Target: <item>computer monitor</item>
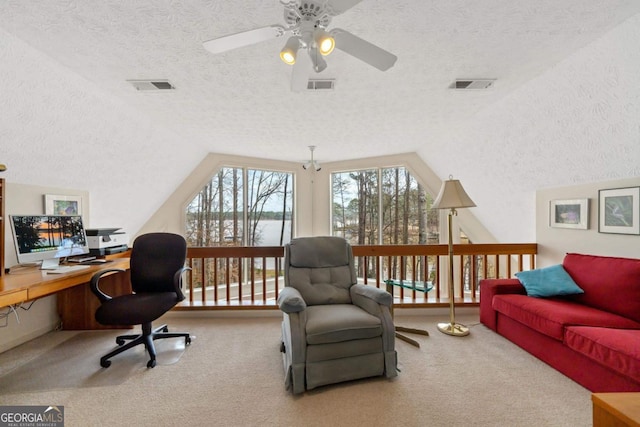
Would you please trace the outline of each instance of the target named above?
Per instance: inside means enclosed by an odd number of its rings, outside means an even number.
[[[89,253],[86,235],[81,216],[77,215],[9,215],[19,265],[85,254]]]

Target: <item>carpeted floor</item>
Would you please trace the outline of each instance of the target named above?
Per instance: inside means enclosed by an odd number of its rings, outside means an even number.
[[[278,317],[250,318],[193,317],[185,318],[173,313],[167,320],[172,330],[188,330],[195,336],[191,345],[185,349],[183,339],[158,341],[158,365],[153,369],[146,369],[147,357],[141,347],[115,357],[109,369],[100,368],[99,358],[115,346],[116,331],[85,332],[63,331],[53,332],[0,355],[0,405],[64,405],[66,426],[273,426],[562,426],[591,426],[590,392],[478,323],[477,316],[460,317],[472,330],[471,336],[460,338],[450,337],[437,331],[435,324],[444,319],[427,316],[396,316],[396,323],[430,330],[430,337],[415,337],[423,346],[416,348],[400,340],[396,341],[401,373],[393,380],[376,378],[323,387],[295,397],[284,390],[282,361],[279,351],[280,321]]]

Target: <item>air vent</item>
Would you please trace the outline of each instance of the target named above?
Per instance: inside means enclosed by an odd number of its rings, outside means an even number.
[[[312,91],[319,90],[333,90],[335,81],[334,79],[328,79],[326,80],[309,80],[308,82],[307,89]]]
[[[172,90],[176,88],[167,80],[163,79],[156,79],[154,80],[126,80],[130,83],[139,91],[155,91]]]
[[[449,87],[451,89],[466,90],[487,89],[492,86],[496,79],[458,79],[453,82]]]

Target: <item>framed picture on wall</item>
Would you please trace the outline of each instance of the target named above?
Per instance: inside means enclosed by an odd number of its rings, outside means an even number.
[[[82,215],[82,199],[80,196],[60,195],[47,195],[44,195],[45,215]]]
[[[640,235],[640,187],[627,187],[629,188],[607,189],[599,190],[599,232],[606,233]]]
[[[589,198],[584,199],[550,200],[549,222],[550,226],[556,228],[588,229],[589,203]]]

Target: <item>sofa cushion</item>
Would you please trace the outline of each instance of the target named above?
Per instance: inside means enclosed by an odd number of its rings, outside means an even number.
[[[530,297],[525,295],[503,294],[494,296],[492,305],[495,310],[541,333],[561,341],[564,337],[564,326],[574,325],[597,326],[616,328],[640,329],[640,323],[621,316],[569,301],[557,298],[543,299]]]
[[[572,300],[635,320],[640,322],[640,259],[597,256],[568,253],[563,260],[563,267],[580,287],[584,290],[584,294],[572,296]]]
[[[569,274],[564,269],[562,265],[553,265],[553,266],[515,273],[515,275],[525,288],[528,295],[534,297],[547,297],[567,295],[580,294],[584,292],[573,280]]]
[[[306,308],[307,315],[306,330],[307,342],[309,345],[333,343],[352,340],[359,340],[382,336],[382,326],[379,318],[370,314],[356,306],[351,304],[330,304],[328,305],[320,305],[310,306]]]
[[[602,364],[617,372],[634,380],[640,382],[640,338],[640,330],[614,329],[598,327],[573,326],[567,328],[565,336],[565,344],[570,348],[597,362]]]

